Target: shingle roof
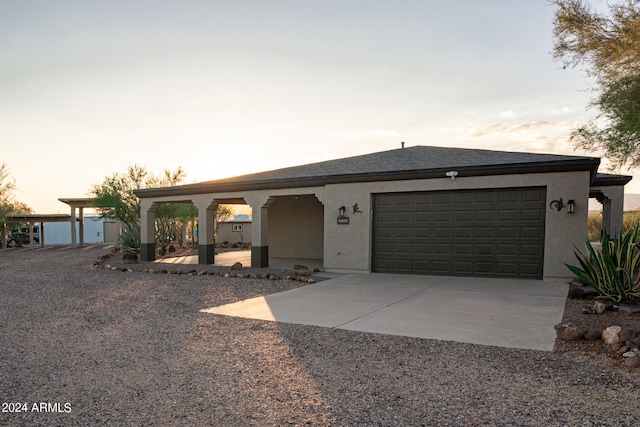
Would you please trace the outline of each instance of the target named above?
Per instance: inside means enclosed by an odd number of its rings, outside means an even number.
[[[460,177],[464,176],[581,170],[589,170],[594,177],[600,162],[599,158],[574,156],[513,152],[426,146],[415,146],[404,148],[274,170],[229,178],[163,189],[153,189],[135,190],[138,197],[149,197],[173,194],[196,194],[200,193],[273,188],[316,186],[332,183],[444,177],[444,171],[457,169]]]

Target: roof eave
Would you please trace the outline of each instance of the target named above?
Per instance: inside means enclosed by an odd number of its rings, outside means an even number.
[[[331,184],[384,181],[444,178],[447,171],[454,170],[458,171],[458,177],[523,174],[580,171],[590,171],[592,182],[595,177],[600,160],[596,158],[577,158],[579,159],[559,162],[550,161],[546,162],[524,163],[503,165],[485,166],[450,167],[434,169],[367,173],[306,177],[293,179],[277,179],[257,181],[213,181],[170,187],[142,189],[134,190],[134,194],[140,198],[168,197],[173,196],[184,196],[211,193],[223,193],[258,190],[293,188],[319,187]]]

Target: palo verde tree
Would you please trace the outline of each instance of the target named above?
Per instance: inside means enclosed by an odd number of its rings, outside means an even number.
[[[598,113],[595,119],[578,127],[571,135],[577,147],[593,150],[600,150],[618,167],[626,165],[633,167],[640,167],[640,0],[624,0],[611,4],[607,13],[595,12],[586,0],[556,0],[551,2],[557,6],[554,22],[554,58],[561,61],[565,67],[581,65],[585,67],[588,76],[594,79],[596,96],[589,105],[597,109]]]
[[[186,172],[180,167],[173,171],[166,169],[159,175],[154,175],[141,166],[137,165],[130,165],[124,173],[116,173],[105,178],[101,183],[93,185],[90,190],[90,194],[101,215],[107,218],[117,219],[123,222],[124,229],[120,237],[120,243],[123,248],[129,250],[138,250],[140,246],[140,202],[137,196],[133,193],[134,189],[174,186],[183,183],[186,178]],[[189,223],[193,223],[197,217],[197,209],[192,203],[163,203],[158,206],[155,212],[155,233],[161,255],[165,254],[168,245],[174,242],[181,244],[185,229]],[[219,206],[214,214],[218,220],[226,213],[227,207]]]
[[[102,217],[120,220],[125,225],[119,242],[124,249],[131,250],[138,250],[140,246],[140,203],[138,198],[134,193],[134,189],[168,186],[180,184],[184,180],[186,175],[183,169],[179,167],[174,171],[166,170],[160,175],[155,175],[151,173],[144,167],[135,164],[127,167],[126,173],[115,173],[105,178],[101,183],[93,185],[90,190],[90,194]],[[171,224],[168,218],[179,214],[170,205],[164,204],[157,209],[155,218],[156,238],[161,244],[171,235],[170,229]],[[194,206],[192,211],[179,213],[180,215],[192,217],[196,215]]]

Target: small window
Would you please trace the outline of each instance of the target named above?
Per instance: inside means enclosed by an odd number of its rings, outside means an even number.
[[[232,231],[235,232],[241,232],[242,230],[242,224],[232,224]]]

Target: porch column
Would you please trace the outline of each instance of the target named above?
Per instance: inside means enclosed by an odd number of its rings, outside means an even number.
[[[33,221],[28,223],[29,227],[29,246],[34,246],[35,242],[34,237],[34,225]]]
[[[71,233],[71,244],[73,248],[77,248],[76,224],[76,207],[72,205],[71,206],[71,211],[70,215],[71,215],[70,221]]]
[[[215,232],[214,221],[214,211],[217,205],[215,201],[205,199],[203,200],[194,200],[193,202],[198,210],[198,264],[214,264],[215,252],[215,245],[214,236]]]
[[[595,197],[602,205],[602,227],[603,233],[609,237],[621,232],[623,227],[624,203],[624,186],[608,186],[599,188],[599,194]]]
[[[246,200],[252,206],[252,236],[251,259],[251,267],[264,268],[269,266],[268,233],[268,209],[274,200],[268,198],[263,201],[256,199]]]
[[[42,248],[44,248],[45,237],[44,232],[44,222],[40,222],[39,232],[40,246]]]
[[[79,207],[79,240],[80,242],[79,247],[84,247],[84,220],[83,207]]]
[[[140,249],[141,261],[154,261],[155,259],[156,246],[155,237],[155,226],[154,222],[155,218],[155,212],[157,205],[150,201],[144,199],[141,200],[140,235],[141,240]]]

